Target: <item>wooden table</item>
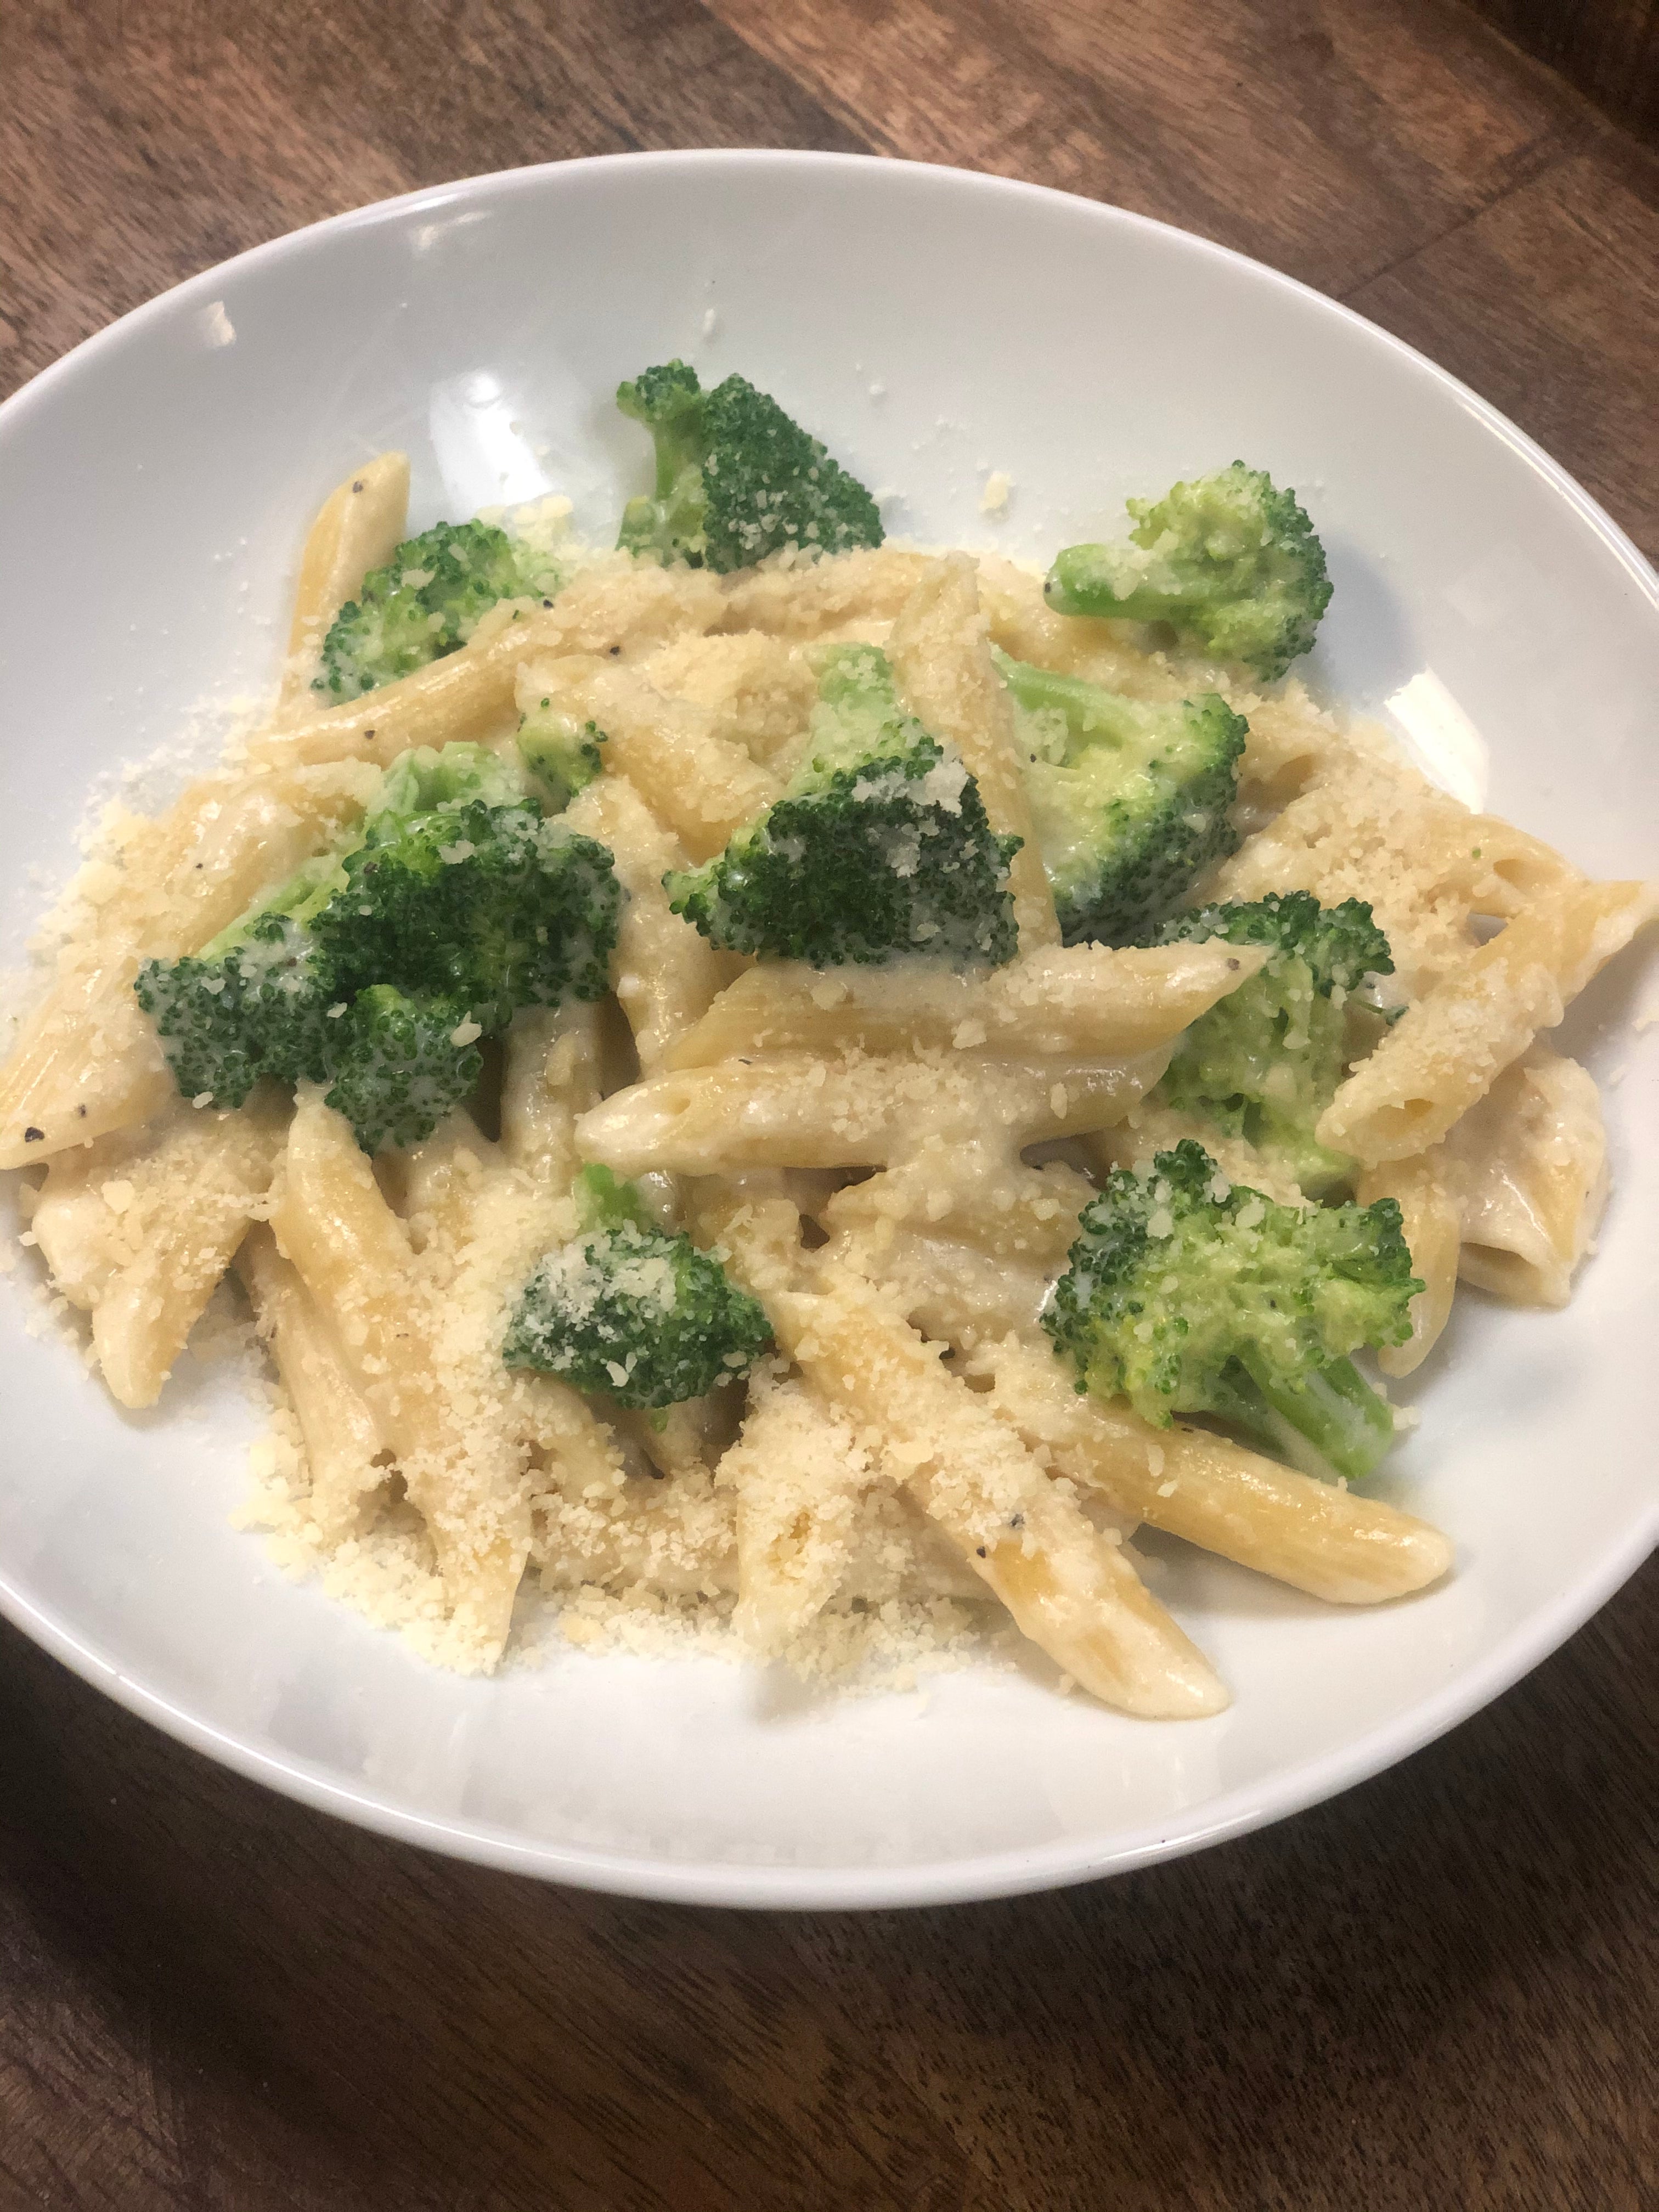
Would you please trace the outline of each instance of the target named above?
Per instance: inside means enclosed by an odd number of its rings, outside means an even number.
[[[1110,1884],[1014,1903],[908,1915],[750,1917],[638,1905],[557,1892],[394,1847],[269,1796],[149,1732],[6,1631],[0,1651],[0,2212],[27,2207],[347,2212],[911,2206],[930,2212],[1322,2212],[1554,2208],[1629,2212],[1659,2204],[1654,1984],[1659,1964],[1656,1563],[1561,1653],[1487,1712],[1389,1775],[1268,1833]],[[1659,165],[1636,139],[1455,0],[371,0],[11,3],[0,11],[0,383],[9,387],[161,286],[293,225],[418,185],[526,161],[650,146],[764,143],[872,150],[1013,173],[1146,210],[1239,246],[1346,301],[1440,359],[1538,435],[1649,548],[1659,546],[1652,374],[1659,352]],[[1653,10],[1607,0],[1635,56]],[[1505,21],[1586,12],[1490,0]]]

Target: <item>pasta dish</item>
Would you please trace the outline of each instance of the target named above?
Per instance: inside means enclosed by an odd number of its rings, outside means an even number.
[[[1317,536],[1295,496],[1238,463],[1131,505],[1128,534],[1060,550],[1045,575],[998,557],[888,543],[875,499],[774,401],[736,376],[708,391],[678,362],[623,386],[618,403],[653,441],[655,489],[627,504],[614,549],[574,544],[553,503],[407,535],[408,461],[382,454],[325,501],[306,540],[280,696],[265,723],[156,817],[112,811],[58,914],[52,973],[0,1068],[0,1165],[21,1173],[29,1243],[123,1407],[150,1406],[227,1276],[268,1354],[275,1404],[260,1513],[301,1558],[447,1666],[488,1671],[510,1647],[520,1589],[538,1583],[574,1641],[706,1621],[741,1652],[823,1672],[863,1650],[944,1648],[998,1620],[1042,1648],[1062,1678],[1124,1712],[1171,1719],[1219,1711],[1225,1686],[1145,1579],[1133,1533],[1158,1529],[1340,1606],[1402,1598],[1451,1571],[1445,1537],[1361,1488],[1403,1425],[1385,1392],[1431,1352],[1461,1281],[1514,1304],[1564,1304],[1607,1195],[1596,1085],[1546,1041],[1572,998],[1659,908],[1655,886],[1590,881],[1540,840],[1440,793],[1373,732],[1320,707],[1294,674],[1331,594]]]

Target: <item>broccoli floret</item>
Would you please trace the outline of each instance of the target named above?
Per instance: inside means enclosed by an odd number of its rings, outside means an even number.
[[[605,1395],[625,1407],[659,1408],[699,1395],[746,1372],[771,1342],[772,1333],[763,1306],[732,1283],[718,1261],[682,1233],[669,1233],[653,1224],[633,1188],[601,1167],[584,1169],[574,1187],[581,1231],[575,1241],[545,1255],[531,1277],[513,1315],[502,1350],[506,1364],[556,1374],[576,1388]]]
[[[819,668],[819,699],[810,722],[808,757],[781,799],[737,834],[714,861],[665,878],[672,905],[717,946],[765,957],[800,959],[817,967],[879,963],[908,952],[995,965],[1013,957],[1017,937],[1006,872],[1020,840],[992,833],[975,781],[954,752],[948,753],[900,708],[885,654],[872,645],[830,647]]]
[[[231,1107],[240,1105],[256,1082],[269,1075],[288,1082],[323,1078],[330,1030],[327,1011],[339,998],[331,965],[320,957],[307,924],[344,879],[338,854],[327,854],[306,865],[276,893],[258,902],[195,955],[173,961],[145,960],[133,984],[140,1005],[155,1025],[181,1095]]]
[[[1029,802],[1066,941],[1127,942],[1180,902],[1200,872],[1235,849],[1238,841],[1230,817],[1248,725],[1215,694],[1172,703],[1147,703],[1115,695],[1087,682],[1019,663],[998,652],[994,656],[1018,709]]]
[[[1276,489],[1267,474],[1238,463],[1191,483],[1177,483],[1162,500],[1127,501],[1136,525],[1127,543],[1079,544],[1060,553],[1045,586],[1049,605],[1063,613],[1169,622],[1183,638],[1223,660],[1242,663],[1268,681],[1283,675],[1292,659],[1310,649],[1331,592],[1323,550],[1295,495]]]
[[[481,617],[501,599],[549,595],[559,586],[559,572],[544,556],[494,526],[475,521],[459,525],[443,523],[398,545],[388,563],[365,576],[357,598],[343,606],[323,641],[320,671],[313,687],[332,701],[348,701],[422,668],[465,644]]]
[[[387,772],[364,820],[337,848],[318,857],[193,957],[143,964],[134,990],[155,1023],[182,1095],[239,1105],[259,1078],[331,1082],[331,1101],[349,1114],[362,1141],[409,1143],[425,1134],[477,1079],[477,1055],[452,1034],[500,1030],[520,1006],[604,996],[622,897],[607,848],[544,817],[513,769],[480,746],[456,744],[406,754]]]
[[[1157,1093],[1170,1106],[1202,1116],[1279,1161],[1309,1194],[1322,1197],[1350,1178],[1354,1163],[1318,1144],[1314,1128],[1346,1073],[1344,1001],[1370,976],[1391,973],[1390,947],[1365,902],[1350,899],[1328,909],[1307,891],[1291,891],[1251,902],[1210,906],[1169,921],[1156,935],[1159,944],[1223,938],[1237,945],[1267,946],[1270,955],[1262,969],[1193,1024],[1178,1045]]]
[[[335,1073],[325,1102],[349,1119],[361,1147],[372,1153],[386,1146],[407,1146],[424,1138],[476,1086],[483,1065],[476,1041],[479,1025],[453,1001],[405,994],[384,983],[362,990],[341,1019],[331,1056]]]
[[[1392,1413],[1346,1356],[1358,1346],[1401,1344],[1409,1335],[1408,1301],[1419,1291],[1395,1200],[1302,1212],[1227,1182],[1201,1146],[1189,1139],[1156,1157],[1148,1173],[1118,1169],[1080,1216],[1079,1236],[1042,1317],[1057,1350],[1074,1362],[1080,1390],[1126,1397],[1146,1420],[1167,1427],[1174,1413],[1205,1413],[1229,1419],[1302,1467],[1357,1480],[1374,1468],[1392,1438]]]
[[[551,812],[562,812],[574,797],[602,771],[601,747],[606,741],[606,733],[593,721],[579,722],[556,708],[550,697],[544,696],[532,711],[522,717],[517,741],[520,760],[543,791]]]
[[[504,1025],[516,1006],[601,998],[609,988],[608,957],[616,939],[621,895],[607,848],[543,816],[537,803],[519,795],[512,773],[480,747],[455,745],[405,755],[388,773],[380,804],[366,817],[362,842],[345,859],[343,887],[313,920],[312,932],[325,960],[356,988],[390,980],[406,990],[453,1000],[489,1031]]]
[[[676,360],[618,386],[618,409],[651,430],[656,449],[655,494],[631,500],[624,511],[618,544],[623,550],[726,573],[754,564],[787,545],[830,554],[881,544],[884,534],[878,511],[872,495],[772,399],[735,374],[705,393],[695,370]]]

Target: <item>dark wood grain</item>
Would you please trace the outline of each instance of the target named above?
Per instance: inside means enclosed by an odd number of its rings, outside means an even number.
[[[0,2212],[691,2212],[902,2205],[929,2212],[1645,2212],[1659,2203],[1655,1985],[1659,1979],[1659,1563],[1531,1679],[1440,1744],[1325,1808],[1199,1858],[1048,1899],[914,1915],[754,1917],[684,1911],[557,1892],[405,1850],[274,1799],[160,1737],[0,1631]],[[1255,253],[1356,304],[1449,364],[1538,434],[1650,549],[1659,545],[1656,162],[1576,91],[1455,0],[430,0],[430,4],[47,4],[0,6],[0,384],[7,388],[157,288],[294,225],[400,189],[512,163],[647,145],[766,143],[860,148],[1015,173],[1139,208]]]
[[[1526,51],[1567,76],[1608,114],[1653,141],[1659,138],[1659,0],[1595,0],[1587,6],[1579,0],[1472,0],[1480,11]]]

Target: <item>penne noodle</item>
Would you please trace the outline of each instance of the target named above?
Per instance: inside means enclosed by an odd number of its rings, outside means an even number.
[[[732,956],[717,952],[688,921],[672,912],[662,880],[666,872],[686,866],[685,850],[658,822],[632,784],[623,776],[606,773],[580,793],[566,813],[570,826],[605,843],[613,853],[617,877],[627,896],[612,964],[613,988],[633,1033],[641,1072],[648,1077],[669,1062],[679,1041],[698,1024],[738,963]]]
[[[1474,815],[1400,761],[1382,753],[1334,746],[1306,787],[1212,874],[1206,894],[1218,900],[1256,900],[1274,890],[1308,890],[1328,906],[1353,896],[1367,902],[1389,939],[1395,965],[1395,987],[1410,1000],[1462,966],[1476,945],[1469,924],[1474,915],[1512,918],[1535,899],[1565,893],[1584,879],[1548,846],[1493,817]]]
[[[320,1540],[331,1546],[361,1532],[387,1474],[382,1437],[324,1318],[296,1270],[282,1256],[269,1225],[255,1224],[239,1250],[235,1265],[252,1304],[259,1333],[269,1346],[301,1430],[310,1478],[309,1505]]]
[[[457,1108],[426,1139],[393,1156],[382,1155],[377,1164],[377,1179],[384,1188],[391,1177],[389,1164],[395,1166],[396,1187],[394,1201],[417,1255],[437,1244],[450,1251],[460,1249],[475,1232],[479,1208],[490,1182],[489,1163],[501,1158],[497,1147],[485,1139],[470,1112]]]
[[[213,778],[191,787],[152,834],[137,839],[119,868],[94,862],[88,897],[95,899],[100,928],[92,946],[71,945],[46,997],[26,1016],[0,1077],[0,1167],[27,1166],[58,1152],[147,1120],[176,1095],[170,1069],[131,988],[141,958],[177,957],[199,949],[267,890],[274,889],[362,810],[373,781],[349,767],[240,779]]]
[[[58,1156],[35,1209],[33,1234],[64,1295],[91,1313],[93,1343],[107,1386],[119,1403],[134,1410],[153,1405],[268,1191],[287,1123],[286,1103],[261,1090],[241,1109],[196,1111],[179,1105],[147,1139],[132,1145],[118,1139]]]
[[[1152,1428],[1126,1406],[1079,1395],[1046,1339],[1027,1337],[987,1346],[974,1358],[971,1372],[993,1384],[982,1403],[1036,1449],[1049,1453],[1051,1469],[1099,1492],[1114,1509],[1333,1603],[1371,1604],[1425,1589],[1450,1570],[1453,1548],[1439,1531],[1383,1504],[1304,1475],[1203,1431],[1176,1425],[1165,1431]]]
[[[1223,1709],[1227,1693],[1202,1656],[1142,1585],[1121,1547],[1097,1531],[1071,1499],[1055,1488],[1019,1443],[878,1295],[842,1265],[822,1258],[803,1273],[810,1290],[793,1288],[787,1204],[734,1189],[708,1198],[702,1218],[751,1291],[763,1300],[780,1340],[816,1391],[848,1419],[953,1543],[968,1565],[1006,1605],[1019,1627],[1072,1677],[1109,1705],[1151,1717],[1195,1717]]]
[[[969,1071],[910,1056],[848,1056],[832,1062],[799,1053],[659,1076],[612,1095],[577,1123],[577,1144],[584,1156],[629,1176],[653,1167],[700,1176],[760,1167],[820,1168],[879,1165],[919,1150],[932,1137],[963,1139],[994,1131],[1012,1148],[1098,1129],[1117,1120],[1161,1075],[1169,1054],[1162,1050],[1123,1061],[982,1064]]]
[[[1319,1142],[1370,1165],[1407,1158],[1438,1142],[1543,1030],[1553,1028],[1580,989],[1659,912],[1659,886],[1637,883],[1578,884],[1538,899],[1409,1010],[1370,1056],[1352,1073],[1317,1124]]]
[[[1405,1344],[1381,1348],[1376,1356],[1384,1375],[1399,1377],[1414,1371],[1438,1340],[1449,1317],[1459,1271],[1462,1208],[1449,1182],[1443,1147],[1362,1171],[1356,1184],[1355,1199],[1366,1206],[1383,1197],[1393,1197],[1401,1208],[1403,1232],[1412,1256],[1413,1272],[1426,1286],[1411,1300],[1412,1335]]]
[[[1584,1068],[1536,1043],[1454,1127],[1438,1152],[1455,1190],[1462,1239],[1457,1263],[1460,1276],[1510,1303],[1558,1307],[1568,1303],[1574,1273],[1590,1246],[1605,1206],[1608,1187],[1606,1139],[1596,1085]]]
[[[902,1231],[952,1241],[1048,1276],[1060,1273],[1077,1233],[1078,1214],[1096,1194],[1087,1178],[1059,1162],[1038,1170],[1026,1167],[999,1144],[977,1139],[926,1148],[881,1174],[830,1194],[817,1215],[833,1235],[860,1237],[868,1243]]]
[[[981,614],[974,562],[957,553],[938,561],[925,572],[896,620],[887,649],[900,695],[933,736],[955,746],[976,782],[993,831],[1022,838],[1008,871],[1019,945],[1025,952],[1059,944],[1059,925],[1026,796],[1012,702],[991,659],[986,624]]]
[[[658,648],[637,665],[640,678],[659,694],[691,703],[708,714],[711,733],[721,742],[740,747],[761,767],[779,770],[783,758],[798,749],[819,692],[811,656],[787,641],[750,629],[736,635],[687,633]]]
[[[321,640],[344,604],[356,596],[367,574],[386,564],[405,535],[410,477],[408,455],[392,451],[376,457],[344,479],[324,502],[311,527],[302,552],[278,705],[278,721],[291,718],[312,702],[311,682]]]
[[[383,766],[412,747],[489,739],[514,720],[516,687],[520,666],[538,654],[620,654],[648,649],[679,629],[708,625],[718,611],[719,593],[712,578],[700,592],[647,565],[606,562],[579,574],[555,599],[538,607],[501,602],[467,646],[360,698],[326,708],[250,740],[246,750],[252,761],[276,766],[356,759]]]
[[[702,862],[721,851],[733,834],[781,795],[781,781],[737,744],[716,736],[708,711],[658,694],[634,672],[587,654],[530,663],[522,672],[518,696],[524,712],[547,702],[576,722],[591,722],[605,734],[605,764],[613,775],[627,778],[644,805],[679,838],[691,860]]]
[[[758,1394],[738,1442],[720,1462],[720,1481],[734,1494],[738,1601],[734,1624],[747,1646],[764,1656],[781,1656],[833,1597],[842,1579],[860,1495],[878,1478],[849,1423],[831,1415],[798,1380],[774,1384]]]
[[[526,1008],[517,1013],[507,1032],[501,1108],[501,1147],[506,1157],[547,1183],[562,1189],[570,1185],[580,1164],[574,1134],[576,1118],[598,1105],[601,1096],[601,1006],[572,1000],[557,1009]]]
[[[818,1270],[819,1286],[810,1293],[772,1294],[766,1302],[780,1338],[813,1385],[861,1427],[878,1432],[884,1462],[902,1473],[915,1495],[1031,1639],[1093,1694],[1121,1710],[1158,1718],[1196,1717],[1222,1710],[1226,1693],[1202,1656],[1144,1587],[1119,1546],[1103,1537],[959,1381],[945,1373],[931,1349],[850,1273],[832,1267]]]
[[[997,1257],[972,1244],[927,1235],[925,1230],[903,1230],[878,1237],[842,1232],[833,1242],[834,1255],[875,1285],[925,1337],[966,1351],[1013,1332],[1027,1333],[1036,1326],[1053,1285],[1054,1273],[1018,1260]]]
[[[1194,1019],[1260,969],[1263,952],[1212,941],[1157,948],[1042,947],[998,969],[958,971],[921,959],[825,972],[793,962],[769,962],[753,967],[723,990],[705,1015],[670,1048],[663,1064],[671,1070],[703,1066],[740,1056],[805,1050],[828,1055],[856,1048],[881,1054],[918,1048],[989,1059],[1112,1058],[1134,1055],[1169,1042]]]
[[[716,628],[726,632],[757,631],[799,641],[824,641],[891,623],[931,566],[931,556],[884,545],[808,565],[769,567],[738,572],[723,580],[724,607]]]
[[[529,1510],[515,1442],[501,1423],[477,1419],[446,1384],[434,1299],[416,1273],[409,1236],[382,1196],[346,1121],[309,1089],[299,1101],[271,1222],[282,1255],[294,1265],[330,1326],[352,1376],[431,1534],[451,1613],[453,1647],[458,1663],[492,1668],[504,1644],[530,1540]]]

